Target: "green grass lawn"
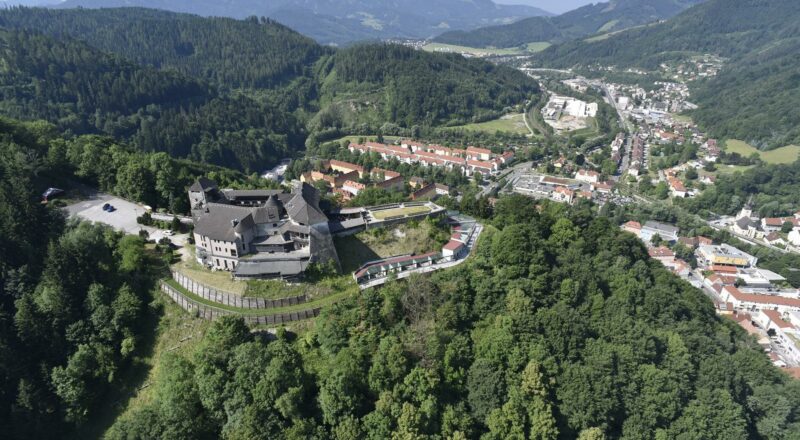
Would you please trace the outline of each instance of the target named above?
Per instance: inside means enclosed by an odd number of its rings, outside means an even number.
[[[342,267],[343,272],[350,273],[366,262],[394,256],[414,253],[421,254],[440,249],[449,237],[449,231],[445,228],[436,227],[425,220],[416,225],[401,225],[394,228],[384,228],[367,231],[347,237],[335,237],[335,244]]]
[[[230,272],[224,271],[218,271],[214,272],[203,267],[192,257],[189,261],[182,261],[173,265],[172,269],[180,272],[198,282],[207,286],[219,290],[241,295],[244,294],[247,287],[247,283],[242,281],[237,281],[233,279]]]
[[[505,49],[489,48],[476,48],[464,46],[453,45],[438,43],[431,43],[424,46],[423,50],[430,52],[442,52],[465,53],[469,53],[480,56],[491,55],[519,55],[525,52],[519,48],[509,48]]]
[[[717,165],[717,169],[716,174],[732,174],[736,172],[743,172],[755,167],[753,165],[741,166],[737,166]]]
[[[431,209],[426,206],[412,206],[410,207],[396,208],[377,211],[372,212],[373,217],[379,220],[382,220],[390,217],[403,216],[408,216],[431,212]]]
[[[552,45],[550,42],[530,42],[532,43],[527,43],[526,48],[527,52],[532,53],[534,53],[542,51],[546,49]]]
[[[523,113],[507,115],[501,118],[489,121],[464,125],[461,126],[449,127],[453,129],[460,129],[472,131],[480,131],[492,133],[499,131],[521,134],[528,134],[529,132],[525,123]]]
[[[477,56],[483,56],[496,55],[500,56],[509,55],[521,55],[539,52],[549,47],[552,44],[548,42],[531,42],[522,47],[498,48],[478,48],[465,46],[436,43],[430,43],[423,47],[423,50],[430,52],[441,52],[468,53]]]
[[[791,145],[768,151],[761,151],[743,141],[732,139],[726,140],[726,151],[731,152],[735,152],[745,157],[747,157],[756,152],[764,162],[772,164],[786,164],[795,162],[800,156],[800,146]]]

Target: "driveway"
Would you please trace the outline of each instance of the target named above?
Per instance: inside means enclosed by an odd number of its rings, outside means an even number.
[[[146,210],[140,205],[105,193],[92,193],[87,199],[68,206],[64,208],[70,218],[76,217],[87,221],[105,224],[117,230],[127,234],[136,235],[143,229],[149,233],[150,240],[157,241],[166,236],[167,231],[148,226],[138,224],[136,218],[144,214]],[[168,238],[177,246],[184,247],[188,238],[188,234],[178,234]],[[106,202],[117,209],[113,212],[106,212],[101,208]]]

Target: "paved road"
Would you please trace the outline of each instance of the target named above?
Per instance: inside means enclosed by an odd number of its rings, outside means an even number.
[[[167,231],[148,226],[139,225],[135,219],[146,211],[141,205],[107,194],[95,192],[89,195],[87,199],[68,206],[64,208],[69,217],[74,217],[93,222],[102,223],[127,234],[136,235],[143,229],[150,233],[150,239],[159,240],[166,235]],[[188,238],[188,234],[179,234],[169,237],[172,242],[179,246],[184,246]],[[107,202],[117,209],[113,212],[106,212],[101,208]]]

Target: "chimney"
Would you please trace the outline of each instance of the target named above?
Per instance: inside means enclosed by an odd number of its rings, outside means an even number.
[[[237,219],[233,219],[232,221],[231,219],[231,224],[234,228],[239,224],[239,220]]]

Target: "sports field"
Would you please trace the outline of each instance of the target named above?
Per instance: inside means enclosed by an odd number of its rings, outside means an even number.
[[[502,48],[479,48],[439,43],[430,43],[422,47],[424,51],[432,52],[468,53],[477,56],[502,55],[522,55],[528,53],[540,52],[551,45],[547,42],[532,42],[525,45],[524,49],[520,47]]]
[[[743,141],[732,139],[726,140],[726,152],[735,152],[745,157],[747,157],[756,152],[764,162],[772,164],[786,164],[795,162],[800,156],[800,146],[795,145],[791,145],[768,151],[761,151]]]
[[[480,131],[492,133],[499,131],[521,134],[528,134],[529,132],[524,121],[524,113],[514,114],[506,115],[498,119],[479,123],[476,123],[453,127],[451,128],[473,131]]]

